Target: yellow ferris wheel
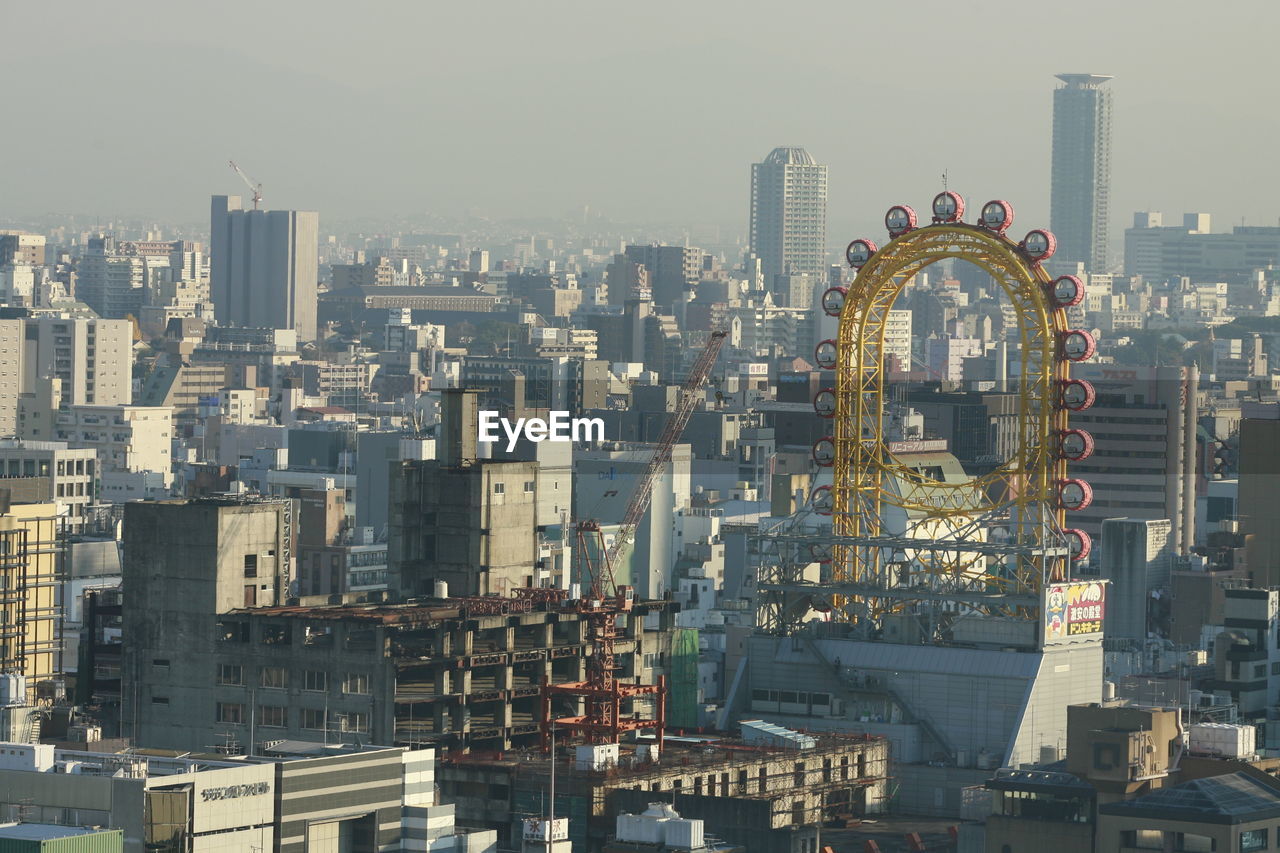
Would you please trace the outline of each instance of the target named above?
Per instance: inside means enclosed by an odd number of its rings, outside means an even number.
[[[1067,525],[1067,512],[1085,508],[1093,498],[1087,482],[1067,476],[1067,462],[1089,457],[1094,443],[1087,431],[1069,429],[1068,414],[1090,407],[1095,393],[1087,381],[1070,379],[1069,364],[1092,357],[1096,344],[1088,331],[1069,328],[1066,310],[1084,300],[1085,286],[1075,275],[1052,278],[1042,266],[1057,247],[1052,233],[1035,228],[1017,242],[1006,235],[1015,215],[1011,204],[1000,199],[986,203],[974,223],[963,222],[964,199],[946,190],[934,197],[932,223],[920,225],[912,208],[900,204],[889,209],[884,220],[891,240],[882,248],[866,238],[851,242],[845,257],[857,276],[848,288],[833,287],[822,296],[823,311],[840,319],[837,339],[819,342],[814,355],[820,367],[835,371],[835,386],[821,390],[814,399],[815,413],[831,422],[830,435],[814,445],[815,463],[831,468],[832,482],[813,491],[811,508],[832,518],[830,585],[835,618],[876,623],[886,614],[939,604],[997,614],[1032,613],[1044,583],[1068,579],[1071,562],[1086,558],[1091,547],[1088,535]],[[960,481],[939,479],[909,462],[910,443],[895,441],[888,428],[892,405],[886,380],[886,334],[890,311],[906,285],[922,270],[947,258],[968,262],[987,272],[1012,304],[1017,328],[1006,335],[1016,373],[1016,438],[1012,452],[990,471]]]

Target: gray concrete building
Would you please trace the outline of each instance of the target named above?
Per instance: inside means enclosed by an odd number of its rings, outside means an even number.
[[[216,616],[216,639],[207,655],[214,675],[189,701],[218,710],[221,720],[204,722],[210,731],[227,733],[238,742],[259,744],[279,739],[445,746],[455,749],[503,750],[538,743],[541,684],[575,682],[586,677],[587,629],[575,602],[490,597],[424,598],[408,604],[360,604],[355,596],[345,596],[340,604],[328,604],[330,597],[303,598],[298,605],[237,610]],[[616,645],[620,678],[654,684],[670,653],[671,616],[663,602],[639,604],[637,613],[655,612],[658,630],[646,630],[643,617],[629,620]],[[153,671],[141,695],[172,689]],[[173,665],[202,664],[175,653]]]
[[[392,593],[407,597],[434,594],[436,581],[446,582],[449,595],[506,595],[513,589],[535,585],[537,553],[538,462],[480,459],[478,395],[474,391],[452,390],[445,392],[441,407],[441,431],[436,459],[404,461],[392,468],[388,546],[388,586]]]
[[[244,210],[239,196],[213,196],[211,206],[210,286],[218,324],[226,326],[261,327],[296,330],[300,341],[312,341],[316,336],[318,265],[318,213],[311,211],[274,211]]]
[[[244,705],[219,702],[211,692],[212,686],[238,680],[233,672],[220,670],[213,654],[219,646],[218,615],[238,608],[269,606],[283,602],[291,579],[295,508],[290,500],[257,501],[203,499],[132,502],[125,505],[123,544],[123,588],[122,733],[139,743],[168,748],[193,749],[209,746],[211,735],[222,726],[243,724],[248,718]]]
[[[669,312],[685,292],[694,290],[701,276],[703,253],[701,249],[685,246],[649,245],[628,245],[625,249],[625,258],[632,263],[643,265],[648,273],[648,283],[654,304]],[[623,299],[611,300],[614,304],[622,304]]]
[[[959,815],[963,787],[982,784],[996,767],[1057,760],[1065,747],[1068,704],[1101,701],[1104,657],[1100,634],[1047,644],[1013,632],[1012,624],[990,619],[989,624],[973,626],[968,637],[986,642],[949,646],[859,640],[803,634],[787,637],[756,635],[748,638],[740,673],[727,679],[736,684],[728,705],[736,718],[760,717],[774,723],[813,732],[860,732],[889,739],[894,763],[893,774],[900,786],[896,807],[916,814]]]
[[[1186,554],[1195,543],[1198,367],[1154,367],[1118,364],[1075,364],[1071,376],[1091,381],[1097,392],[1097,402],[1088,409],[1070,414],[1070,426],[1090,431],[1096,443],[1092,457],[1069,465],[1070,475],[1090,482],[1094,499],[1087,508],[1068,514],[1068,526],[1085,530],[1093,538],[1100,538],[1102,521],[1119,516],[1135,519],[1168,519],[1171,526],[1171,547],[1175,554]]]
[[[1105,629],[1107,639],[1146,641],[1149,629],[1148,617],[1149,603],[1153,593],[1169,590],[1172,580],[1171,525],[1167,519],[1147,519],[1113,518],[1102,522],[1100,561],[1101,575],[1111,582],[1109,594],[1110,604]]]

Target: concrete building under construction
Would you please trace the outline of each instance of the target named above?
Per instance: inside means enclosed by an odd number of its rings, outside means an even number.
[[[575,608],[558,602],[484,597],[424,600],[403,604],[320,604],[235,610],[220,615],[211,660],[218,678],[207,686],[203,705],[234,711],[220,714],[219,726],[244,744],[289,738],[504,751],[538,741],[540,688],[545,679],[554,683],[580,681],[585,677],[589,645],[584,621]],[[655,682],[669,656],[671,618],[664,602],[641,603],[615,646],[622,680]],[[645,614],[653,613],[658,630],[644,630]]]
[[[866,735],[807,735],[793,733],[794,740],[769,742],[721,737],[667,737],[664,751],[655,759],[651,741],[559,749],[555,755],[554,815],[569,819],[569,838],[575,851],[599,850],[606,843],[619,813],[643,811],[651,802],[671,802],[682,816],[704,820],[709,833],[758,853],[806,853],[817,850],[820,824],[884,812],[889,799],[889,741]],[[455,804],[459,824],[499,831],[499,841],[518,839],[523,819],[544,816],[549,802],[552,759],[539,751],[519,751],[511,754],[479,753],[451,756],[438,767],[442,798]]]
[[[126,522],[123,617],[125,641],[122,732],[150,745],[179,749],[223,748],[253,754],[265,743],[285,739],[503,750],[537,743],[541,684],[582,681],[591,647],[583,615],[561,590],[526,598],[469,597],[415,599],[401,604],[360,602],[355,595],[287,600],[281,595],[288,547],[291,503],[206,500],[128,504]],[[629,683],[654,683],[668,666],[673,609],[667,602],[637,602],[632,617],[622,620],[615,650],[619,678]],[[628,714],[653,711],[637,700],[623,709]],[[581,713],[568,699],[555,712]]]

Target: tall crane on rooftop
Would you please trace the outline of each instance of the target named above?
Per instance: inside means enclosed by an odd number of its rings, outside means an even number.
[[[583,519],[576,526],[578,566],[590,583],[589,591],[576,605],[586,621],[592,653],[587,662],[587,680],[555,685],[544,682],[542,694],[542,728],[544,748],[553,725],[583,735],[589,743],[617,743],[622,733],[647,728],[655,729],[659,750],[665,726],[665,677],[657,685],[623,684],[618,680],[614,647],[618,615],[631,612],[634,605],[634,588],[616,585],[615,567],[632,543],[637,528],[651,505],[653,484],[671,460],[673,449],[688,423],[696,405],[698,393],[714,365],[727,333],[714,330],[681,387],[680,397],[667,422],[650,459],[632,491],[622,522],[612,542],[607,547],[598,519]],[[656,696],[656,719],[621,718],[621,701],[644,695]],[[584,714],[553,720],[551,704],[555,695],[584,699]]]
[[[252,193],[253,210],[257,211],[262,200],[262,185],[260,182],[256,183],[233,161],[228,161],[231,167],[241,178],[250,189]]]

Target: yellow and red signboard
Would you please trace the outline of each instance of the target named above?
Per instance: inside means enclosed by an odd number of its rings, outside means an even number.
[[[1043,592],[1044,639],[1046,643],[1102,635],[1105,616],[1106,581],[1080,581],[1047,585]]]

